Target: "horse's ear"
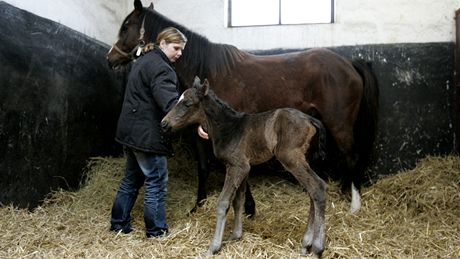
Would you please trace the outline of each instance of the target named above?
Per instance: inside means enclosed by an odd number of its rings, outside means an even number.
[[[134,3],[134,7],[136,11],[141,12],[142,12],[143,8],[142,4],[140,0],[135,0]]]
[[[154,10],[154,6],[153,1],[149,6],[148,8],[151,10]]]
[[[203,86],[203,90],[202,88],[203,94],[205,97],[208,93],[209,89],[209,83],[207,79],[207,77],[204,81]]]

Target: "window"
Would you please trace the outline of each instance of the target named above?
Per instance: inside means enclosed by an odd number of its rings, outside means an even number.
[[[334,0],[228,0],[228,26],[231,27],[243,26],[266,25],[298,24],[319,23],[334,23]]]

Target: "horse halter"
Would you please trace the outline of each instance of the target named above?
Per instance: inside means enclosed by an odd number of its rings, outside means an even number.
[[[129,52],[126,52],[120,49],[115,43],[109,51],[109,54],[113,48],[113,50],[114,50],[124,57],[133,60],[140,56],[142,53],[142,51],[145,46],[145,42],[144,38],[145,30],[144,25],[145,23],[146,13],[143,18],[141,27],[139,31],[140,36],[138,40],[138,44]]]

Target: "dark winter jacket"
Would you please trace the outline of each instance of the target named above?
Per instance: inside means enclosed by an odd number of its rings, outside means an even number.
[[[155,49],[138,59],[134,64],[129,74],[121,113],[118,122],[116,134],[116,141],[124,145],[141,151],[154,153],[160,155],[171,155],[172,151],[168,138],[162,134],[160,127],[160,122],[165,115],[174,105],[177,101],[178,95],[176,88],[178,81],[177,76],[169,60],[161,50]]]

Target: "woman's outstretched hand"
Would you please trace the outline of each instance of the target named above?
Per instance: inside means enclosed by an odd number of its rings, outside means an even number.
[[[208,134],[205,132],[201,125],[200,124],[198,128],[197,132],[198,130],[198,135],[202,138],[208,140],[209,138]]]

